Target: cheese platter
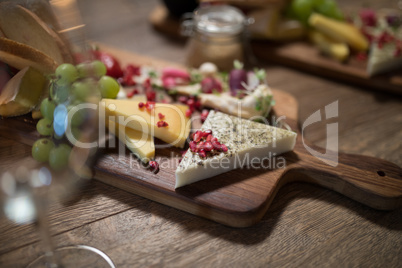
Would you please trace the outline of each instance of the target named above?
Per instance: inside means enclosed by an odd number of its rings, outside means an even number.
[[[372,157],[339,153],[339,164],[335,167],[326,164],[308,152],[304,144],[317,151],[326,152],[322,149],[303,141],[298,126],[298,105],[296,99],[291,95],[280,90],[273,89],[273,93],[276,103],[273,109],[275,115],[287,117],[285,121],[293,131],[297,132],[296,144],[293,151],[277,156],[266,162],[264,167],[255,169],[248,167],[237,169],[175,189],[176,178],[175,173],[182,155],[182,150],[178,148],[166,148],[156,150],[155,159],[160,162],[160,170],[158,174],[153,174],[139,164],[138,159],[128,152],[123,156],[115,149],[108,149],[100,159],[95,168],[95,179],[119,188],[172,207],[233,227],[246,227],[257,223],[265,214],[279,189],[288,182],[303,181],[320,185],[336,191],[350,198],[374,208],[384,210],[394,209],[402,205],[402,169],[396,165],[387,161]],[[144,57],[110,47],[100,45],[100,48],[113,54],[124,63],[133,62],[161,67],[173,64]]]
[[[349,57],[349,60],[339,61],[335,60],[325,55],[305,38],[301,38],[293,41],[281,40],[270,40],[257,37],[251,39],[249,52],[256,61],[260,61],[266,63],[278,64],[287,66],[316,75],[326,77],[337,81],[349,83],[362,87],[368,90],[372,90],[380,92],[386,92],[399,95],[402,93],[402,75],[401,68],[385,73],[374,75],[370,75],[367,71],[368,62],[357,57]],[[163,5],[158,5],[149,16],[149,23],[159,32],[177,39],[186,40],[186,36],[181,35],[181,21],[175,17],[170,15],[168,11]]]
[[[402,194],[401,167],[377,158],[338,153],[309,144],[304,138],[298,126],[298,104],[294,97],[280,90],[267,87],[265,69],[245,70],[238,61],[230,74],[219,72],[214,63],[205,63],[198,69],[188,69],[181,65],[149,58],[101,44],[92,43],[95,48],[88,51],[89,60],[79,53],[69,55],[76,65],[69,63],[56,64],[43,47],[41,52],[22,39],[25,43],[9,39],[10,33],[6,31],[0,41],[10,45],[3,47],[0,54],[8,77],[0,97],[0,128],[2,135],[32,145],[32,157],[55,172],[62,172],[69,167],[76,171],[85,171],[80,176],[91,178],[169,206],[233,227],[246,227],[257,223],[267,211],[277,192],[284,184],[296,181],[303,181],[323,186],[376,209],[389,210],[402,206]],[[93,137],[86,135],[87,127],[101,131],[108,129],[107,142],[97,144],[98,158],[92,173],[81,162],[81,152],[94,156],[74,138],[81,136],[85,142]],[[35,100],[28,99],[27,85],[37,85]],[[80,109],[81,105],[96,106],[97,116]],[[43,64],[42,54],[47,55],[53,64]],[[96,126],[87,124],[88,120],[97,118]],[[31,13],[23,12],[24,16],[33,17]]]

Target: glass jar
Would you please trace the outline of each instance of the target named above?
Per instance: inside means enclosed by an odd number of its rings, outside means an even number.
[[[228,70],[232,69],[234,60],[245,61],[245,27],[248,22],[244,14],[238,9],[234,7],[225,5],[211,5],[213,6],[202,7],[196,10],[192,15],[190,20],[184,20],[182,24],[182,33],[191,37],[188,43],[186,64],[191,67],[197,68],[204,62],[214,62],[220,70]]]

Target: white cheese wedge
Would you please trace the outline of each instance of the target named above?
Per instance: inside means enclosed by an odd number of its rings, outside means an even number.
[[[176,171],[176,181],[175,188],[180,187],[227,172],[234,169],[250,166],[252,167],[279,154],[293,150],[296,140],[297,133],[286,130],[240,118],[228,115],[220,112],[211,111],[201,129],[202,130],[211,129],[213,136],[228,147],[228,151],[216,153],[203,158],[189,150],[185,154]]]
[[[398,68],[402,68],[402,54],[398,56],[395,56],[396,47],[394,43],[390,43],[384,44],[383,48],[379,48],[377,43],[373,43],[370,50],[367,68],[367,73],[371,76],[379,74],[398,69]]]
[[[119,140],[125,144],[129,150],[135,154],[142,162],[147,163],[155,157],[155,151],[154,138],[151,136],[139,131],[137,131],[119,124],[115,121],[109,120],[108,124],[108,128],[111,133],[119,138]]]

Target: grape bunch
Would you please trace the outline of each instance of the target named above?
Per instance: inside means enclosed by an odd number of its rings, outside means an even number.
[[[65,63],[58,66],[50,81],[49,92],[49,97],[44,99],[41,103],[40,110],[43,118],[38,121],[36,127],[39,134],[43,137],[34,143],[32,149],[32,155],[34,159],[40,162],[48,163],[53,170],[63,170],[67,165],[72,147],[70,143],[79,139],[81,130],[89,114],[87,109],[78,108],[80,104],[91,103],[98,103],[101,98],[116,98],[120,88],[118,82],[113,78],[106,75],[106,66],[100,61],[96,60],[91,62],[86,62],[76,65]],[[73,141],[67,142],[63,139],[66,134],[67,129],[70,130],[73,137]]]
[[[327,17],[339,20],[343,20],[343,15],[337,4],[335,0],[292,0],[289,5],[286,11],[287,15],[298,20],[304,24],[308,26],[308,20],[311,14],[315,12],[323,15]]]

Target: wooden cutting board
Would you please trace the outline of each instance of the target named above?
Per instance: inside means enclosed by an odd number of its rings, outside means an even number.
[[[272,159],[272,166],[279,162],[282,156],[285,161],[285,168],[270,169],[266,168],[256,169],[247,168],[234,170],[175,190],[175,170],[181,155],[181,150],[176,148],[157,149],[156,154],[156,159],[161,165],[160,173],[154,174],[140,165],[137,159],[126,150],[119,156],[118,149],[106,149],[95,168],[95,178],[103,182],[163,204],[233,227],[246,227],[257,223],[264,215],[279,189],[288,182],[303,181],[320,185],[338,192],[357,201],[376,209],[387,210],[394,209],[402,205],[402,169],[396,165],[387,161],[371,157],[339,153],[339,164],[335,167],[328,165],[312,155],[307,150],[305,144],[315,151],[326,153],[323,149],[312,145],[303,139],[298,127],[297,118],[298,104],[294,97],[289,94],[279,90],[273,90],[276,103],[274,110],[275,116],[286,116],[286,122],[293,130],[299,132],[295,150]],[[155,60],[104,46],[99,46],[103,50],[108,51],[121,61],[123,65],[128,63],[143,64],[159,67],[175,65],[171,63]]]
[[[330,78],[335,80],[354,84],[367,89],[375,90],[381,92],[387,92],[402,95],[402,69],[385,74],[371,77],[366,73],[367,63],[352,57],[347,63],[340,63],[327,57],[322,55],[317,48],[307,42],[301,41],[285,43],[274,42],[267,40],[251,40],[250,51],[257,61],[263,61],[267,63],[273,63],[287,66],[317,75]],[[165,7],[161,5],[156,7],[150,15],[149,20],[151,25],[160,32],[178,39],[186,39],[180,33],[180,21],[169,15]]]

